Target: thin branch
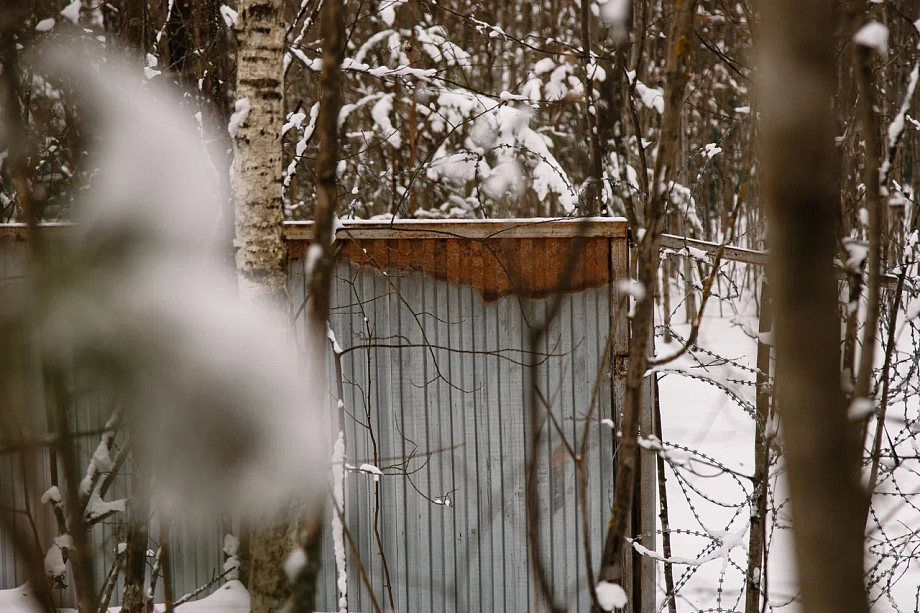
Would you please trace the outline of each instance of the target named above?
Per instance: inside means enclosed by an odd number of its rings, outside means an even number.
[[[885,429],[885,422],[889,397],[890,375],[892,357],[896,347],[895,335],[903,292],[904,280],[911,264],[904,264],[902,268],[889,321],[889,326],[886,350],[882,372],[882,395],[877,416],[877,424],[872,447],[870,477],[868,483],[868,493],[870,498],[876,489],[881,455],[882,434]]]
[[[209,581],[192,592],[178,599],[173,605],[173,607],[178,607],[181,605],[191,601],[203,592],[211,588],[215,584],[223,579],[232,572],[238,570],[234,567],[226,570],[220,574],[214,577]]]

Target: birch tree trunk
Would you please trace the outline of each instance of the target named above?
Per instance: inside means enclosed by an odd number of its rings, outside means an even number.
[[[283,232],[282,176],[283,74],[284,33],[281,0],[241,0],[239,4],[237,68],[237,100],[229,127],[234,146],[232,197],[234,205],[236,238],[234,243],[240,295],[244,301],[270,311],[282,327],[289,326],[290,314],[287,285],[287,250]],[[283,570],[283,564],[294,545],[295,517],[290,508],[272,516],[262,518],[252,530],[249,549],[249,584],[252,613],[274,613],[290,598],[291,589]]]
[[[237,103],[229,125],[234,144],[233,192],[236,236],[236,261],[241,295],[245,301],[272,308],[286,321],[289,310],[287,286],[287,252],[283,234],[282,165],[281,127],[284,119],[283,96],[283,73],[284,29],[281,21],[282,0],[241,0],[239,7],[237,82]]]
[[[778,0],[762,2],[760,84],[764,170],[762,184],[765,188],[770,232],[770,279],[774,290],[777,405],[784,431],[798,573],[804,610],[810,613],[868,612],[864,579],[864,520],[868,498],[859,481],[860,447],[848,436],[847,405],[841,386],[840,357],[840,327],[833,264],[836,249],[834,221],[840,195],[837,183],[832,104],[836,84],[832,2],[825,0]]]

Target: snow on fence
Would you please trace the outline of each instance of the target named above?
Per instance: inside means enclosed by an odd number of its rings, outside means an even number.
[[[627,276],[626,224],[624,220],[598,219],[585,222],[540,220],[351,222],[338,230],[330,326],[340,350],[338,364],[329,366],[330,410],[340,416],[329,441],[345,432],[345,522],[378,602],[399,611],[536,611],[538,592],[527,546],[527,470],[537,476],[541,564],[557,597],[581,611],[589,608],[576,469],[567,449],[586,438],[587,514],[595,570],[598,566],[612,500],[615,444],[610,424],[623,391],[628,333],[626,307],[615,282]],[[174,525],[172,538],[173,578],[177,595],[192,591],[221,573],[223,535],[233,529],[230,515],[195,533]],[[0,456],[0,487],[15,504],[29,504],[42,534],[51,536],[53,523],[37,492],[22,493],[19,475],[24,463],[47,481],[50,469],[45,451]],[[310,224],[287,225],[292,303],[302,339]],[[14,291],[24,272],[27,250],[21,226],[0,229],[0,296]],[[655,550],[655,455],[643,452],[641,489],[635,516],[644,547]],[[99,552],[96,577],[104,576],[126,531],[122,516],[117,513],[94,528],[93,542]],[[333,538],[327,529],[319,590],[319,610],[337,610],[338,592]],[[346,546],[348,611],[373,610],[353,552]],[[74,406],[77,431],[99,430],[111,411],[88,398]],[[0,533],[0,589],[22,584],[26,576]],[[654,559],[634,557],[643,574],[641,610],[654,608]],[[534,432],[528,413],[531,387],[536,385],[540,416],[534,466],[528,467],[525,456]],[[111,489],[110,500],[129,496],[130,467],[128,462]],[[79,457],[88,463],[99,440],[90,436],[80,440]],[[584,422],[596,383],[600,389],[590,424]],[[603,360],[609,334],[613,334],[609,360]],[[35,427],[46,428],[44,416],[35,416]],[[61,590],[61,604],[71,604],[68,595]],[[651,431],[650,412],[642,426]],[[50,228],[48,236],[67,228]]]

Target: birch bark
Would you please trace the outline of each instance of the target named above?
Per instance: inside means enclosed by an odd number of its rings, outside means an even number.
[[[284,119],[283,96],[283,69],[284,35],[281,0],[240,0],[239,9],[237,84],[237,100],[229,127],[234,145],[234,156],[232,193],[235,211],[236,259],[240,292],[244,301],[270,307],[285,320],[289,310],[287,286],[287,251],[283,233],[282,168],[281,127]]]
[[[263,308],[277,318],[278,326],[289,327],[290,309],[287,282],[287,249],[283,234],[282,167],[281,129],[284,117],[283,96],[283,61],[285,32],[282,23],[282,0],[240,0],[238,8],[237,99],[228,128],[233,141],[234,155],[232,182],[232,198],[234,206],[236,263],[240,295],[244,302]],[[249,537],[249,588],[252,613],[270,613],[278,610],[290,598],[291,590],[282,567],[294,544],[296,517],[293,509],[286,509],[272,516],[261,518]]]

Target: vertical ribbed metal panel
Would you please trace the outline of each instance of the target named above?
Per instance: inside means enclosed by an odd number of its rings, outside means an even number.
[[[378,480],[360,471],[350,472],[346,480],[346,522],[377,600],[384,610],[392,604],[396,611],[528,611],[537,609],[537,591],[527,549],[526,448],[531,432],[526,401],[533,376],[562,433],[544,420],[536,464],[541,520],[538,527],[545,570],[557,598],[580,611],[589,608],[576,471],[563,442],[578,448],[596,379],[601,372],[600,402],[589,427],[587,452],[589,521],[595,569],[612,498],[613,442],[611,430],[599,422],[611,417],[610,369],[600,363],[610,326],[610,287],[601,287],[562,296],[558,314],[537,348],[540,363],[532,374],[524,364],[530,331],[544,320],[554,298],[535,300],[512,295],[488,302],[472,286],[440,281],[427,274],[387,271],[387,262],[361,267],[344,259],[337,264],[331,325],[344,349],[347,461],[350,465],[375,464],[387,474]],[[349,611],[373,611],[367,586],[362,583],[355,554],[348,550]],[[332,543],[327,535],[320,593],[319,610],[337,610]],[[432,250],[432,242],[391,240],[387,247],[394,250],[423,249],[413,257],[435,260],[456,255],[449,250],[463,250],[463,241],[445,241],[445,250]],[[532,266],[549,264],[538,259]]]
[[[0,454],[0,503],[7,504],[18,510],[26,510],[24,483],[30,488],[28,503],[31,507],[43,548],[47,549],[58,532],[50,507],[38,503],[41,496],[51,485],[50,457],[46,448],[32,452]],[[183,595],[205,584],[222,571],[222,518],[216,518],[212,526],[190,526],[181,521],[175,522],[170,540],[173,559],[173,581],[176,594]],[[114,407],[86,389],[77,376],[73,381],[75,403],[71,415],[71,430],[76,433],[88,433],[76,437],[76,450],[79,463],[79,474],[83,474],[99,442],[98,432],[108,421]],[[116,546],[127,538],[124,514],[119,513],[94,527],[91,536],[95,564],[94,571],[96,582],[100,585],[114,562]],[[24,282],[22,278],[27,272],[28,243],[20,241],[0,241],[0,300],[12,300]],[[0,529],[0,589],[8,589],[24,584],[28,579],[26,569],[14,554],[15,549],[6,532]],[[127,461],[106,496],[107,501],[130,496],[131,463]],[[47,422],[41,397],[32,403],[31,425],[40,431],[47,430]],[[20,374],[24,382],[41,381],[40,363],[22,366]],[[60,606],[72,607],[76,605],[72,588],[55,590],[55,602]],[[9,415],[0,410],[0,443],[13,434],[6,419]],[[156,550],[160,532],[158,521],[155,516],[150,525],[151,549]],[[122,581],[119,581],[111,601],[114,606],[121,603]],[[20,514],[16,520],[28,528],[26,516]],[[162,580],[158,585],[157,600],[162,603]],[[114,442],[120,446],[126,438],[120,434]],[[34,386],[36,395],[41,393],[41,385]],[[30,479],[23,480],[23,467]]]
[[[554,298],[532,299],[512,295],[488,302],[472,285],[447,282],[423,273],[397,273],[384,261],[361,267],[344,258],[336,266],[331,325],[346,353],[343,357],[348,464],[374,463],[387,473],[377,481],[367,473],[351,472],[346,481],[346,524],[360,556],[348,549],[349,611],[372,612],[371,589],[384,611],[392,605],[396,611],[537,611],[537,589],[528,553],[525,452],[533,430],[527,414],[531,380],[536,382],[562,433],[545,421],[534,457],[541,522],[537,525],[544,569],[557,597],[575,610],[589,609],[576,472],[562,441],[579,448],[583,432],[587,431],[588,511],[593,558],[596,569],[612,497],[613,436],[600,419],[612,418],[609,368],[601,362],[612,319],[609,286],[563,295],[557,316],[536,348],[540,364],[532,371],[526,367],[530,331],[544,320]],[[176,594],[191,592],[221,571],[223,524],[217,517],[212,526],[194,531],[179,522],[171,537]],[[443,269],[442,262],[484,257],[461,240],[444,241],[442,250],[433,242],[386,239],[385,253],[413,253],[432,269]],[[113,559],[114,546],[126,536],[122,517],[95,528],[92,541],[100,555],[96,574],[100,581]],[[320,610],[338,610],[332,535],[326,533],[318,592]],[[20,458],[11,454],[0,458],[0,495],[21,505]],[[89,396],[75,408],[76,428],[96,430],[109,418],[110,407]],[[25,243],[0,242],[0,278],[24,273]],[[24,583],[25,575],[0,532],[0,589]],[[295,312],[305,301],[303,260],[297,256],[290,262],[291,296]],[[50,486],[47,454],[24,459],[38,476],[40,489]],[[526,265],[541,270],[559,262],[559,254],[534,249]],[[46,507],[36,511],[43,538],[50,543],[54,523]],[[587,430],[583,422],[600,372],[599,405]],[[130,495],[129,466],[107,498]],[[99,440],[91,436],[80,442],[79,453],[84,466]],[[73,605],[71,593],[58,594],[61,605]],[[357,565],[359,556],[371,588],[364,584]],[[330,397],[335,397],[335,379],[329,374]],[[299,339],[303,339],[303,314],[298,321]],[[150,529],[155,540],[160,532],[155,521]],[[16,291],[1,280],[0,291]],[[473,279],[481,288],[489,279]]]

